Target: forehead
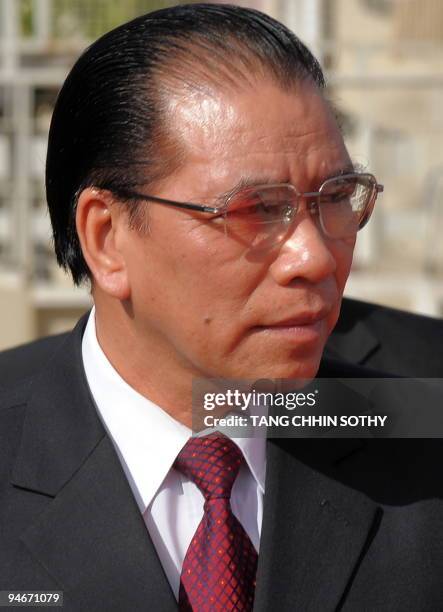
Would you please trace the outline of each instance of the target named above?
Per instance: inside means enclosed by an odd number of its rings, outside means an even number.
[[[343,140],[332,111],[319,90],[310,82],[301,83],[286,92],[271,81],[263,81],[255,86],[239,91],[222,93],[214,91],[186,98],[175,104],[172,115],[175,132],[185,152],[184,172],[200,172],[202,186],[207,191],[211,184],[228,182],[255,173],[269,180],[304,182],[319,180],[347,167],[350,162]]]

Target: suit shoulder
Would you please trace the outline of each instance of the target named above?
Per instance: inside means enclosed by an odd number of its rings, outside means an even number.
[[[346,298],[342,302],[342,306],[338,322],[329,339],[326,351],[330,356],[343,358],[347,361],[360,364],[401,376],[429,378],[443,377],[443,370],[441,356],[441,347],[443,343],[443,319],[438,319],[368,302]]]
[[[68,333],[55,335],[46,337],[0,352],[0,391],[7,389],[14,388],[20,382],[31,378],[49,363],[55,351],[67,337]]]
[[[0,364],[4,361],[20,357],[27,354],[39,354],[47,350],[55,349],[69,334],[68,332],[46,336],[17,346],[0,351]]]
[[[342,302],[341,313],[340,319],[349,322],[355,319],[377,322],[395,322],[399,324],[404,324],[411,328],[419,328],[439,333],[443,338],[443,319],[433,317],[410,312],[403,310],[379,304],[348,298],[344,298]]]

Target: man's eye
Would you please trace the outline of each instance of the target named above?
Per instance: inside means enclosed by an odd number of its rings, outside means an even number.
[[[337,191],[339,192],[334,192],[322,195],[321,200],[325,202],[336,203],[344,203],[349,202],[352,195],[349,191]]]
[[[245,202],[232,208],[228,213],[243,215],[252,215],[273,216],[281,211],[282,204],[278,202],[271,202],[257,201],[255,202]]]
[[[262,214],[266,214],[269,210],[270,207],[262,202],[252,203],[247,202],[236,206],[228,211],[229,213],[234,214],[245,215]]]

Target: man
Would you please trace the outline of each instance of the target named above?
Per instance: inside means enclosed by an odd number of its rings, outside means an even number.
[[[315,378],[325,344],[337,320],[358,229],[368,220],[380,187],[372,176],[355,174],[333,114],[324,98],[322,70],[307,49],[282,25],[256,11],[221,5],[190,5],[152,13],[114,30],[89,48],[74,67],[60,93],[52,121],[47,157],[47,194],[58,261],[70,271],[76,284],[90,279],[95,308],[56,349],[47,368],[19,385],[8,385],[1,399],[2,527],[0,589],[63,591],[66,610],[177,610],[271,610],[434,610],[443,601],[443,555],[436,536],[443,527],[439,444],[392,445],[386,440],[266,440],[262,437],[231,440],[216,434],[191,438],[192,381],[197,378]],[[365,370],[322,362],[321,375],[366,376]]]

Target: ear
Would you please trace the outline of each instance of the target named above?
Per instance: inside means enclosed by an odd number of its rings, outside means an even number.
[[[121,246],[123,238],[130,230],[128,226],[126,212],[115,201],[109,192],[95,188],[86,188],[81,193],[78,199],[76,214],[76,226],[83,255],[96,284],[105,293],[120,300],[127,300],[130,296],[130,290],[126,264]]]

